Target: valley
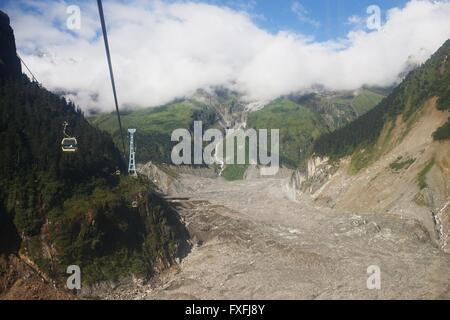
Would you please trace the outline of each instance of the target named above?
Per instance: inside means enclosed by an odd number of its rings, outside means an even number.
[[[350,159],[343,159],[336,169],[325,159],[308,161],[308,174],[283,167],[275,178],[261,178],[256,167],[248,167],[243,180],[228,182],[211,169],[161,169],[152,164],[140,165],[140,173],[152,179],[178,210],[191,236],[192,252],[178,264],[161,273],[149,283],[124,283],[107,292],[103,298],[114,299],[450,299],[450,261],[448,238],[450,232],[449,213],[449,180],[450,147],[447,142],[433,142],[432,133],[446,121],[450,114],[437,110],[435,97],[426,102],[417,119],[406,132],[402,132],[401,120],[397,121],[397,131],[394,135],[402,138],[384,156],[356,174],[349,174]],[[379,266],[381,275],[381,289],[369,290],[367,284],[369,266]],[[424,171],[431,159],[438,165]],[[427,186],[421,186],[418,179],[423,174]]]
[[[285,171],[285,177],[230,182],[199,172],[181,173],[176,180],[164,184],[172,202],[179,210],[192,238],[193,246],[192,252],[178,265],[166,270],[148,284],[121,284],[103,297],[110,299],[402,299],[414,299],[450,299],[450,256],[439,249],[431,238],[430,233],[420,222],[412,218],[380,212],[338,210],[318,206],[312,198],[304,197],[298,200],[292,200],[296,192],[289,187],[289,172]],[[381,290],[369,290],[366,285],[367,267],[377,264],[381,270]],[[161,182],[163,173],[154,168],[144,167],[141,172],[156,177]]]
[[[352,166],[353,157],[344,157],[338,161],[327,158],[310,157],[305,168],[293,170],[285,167],[273,178],[261,178],[255,165],[246,168],[240,180],[230,182],[221,177],[213,169],[164,167],[163,171],[157,164],[140,165],[140,173],[153,180],[177,209],[191,236],[192,252],[176,265],[158,275],[149,283],[125,283],[106,291],[105,298],[116,299],[450,299],[450,261],[448,238],[450,232],[449,213],[449,179],[450,147],[447,142],[433,141],[433,133],[447,121],[450,113],[439,109],[437,97],[425,101],[409,122],[401,115],[394,119],[392,129],[387,125],[381,134],[374,150],[379,150],[377,156],[356,172]],[[381,272],[381,289],[370,290],[367,285],[369,268],[376,266]]]

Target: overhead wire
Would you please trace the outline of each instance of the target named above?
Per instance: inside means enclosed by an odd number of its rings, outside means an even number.
[[[103,9],[102,0],[97,0],[102,29],[105,46],[106,53],[111,81],[115,104],[116,110],[119,126],[120,134],[122,142],[124,155],[126,152],[124,135],[123,134],[122,125],[119,108],[117,95],[114,76],[111,59],[108,37],[107,32]]]
[[[30,74],[35,82],[40,83],[34,75],[30,69],[18,53],[17,52],[17,56],[21,62],[23,64]]]

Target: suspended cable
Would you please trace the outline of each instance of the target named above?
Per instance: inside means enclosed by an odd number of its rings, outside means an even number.
[[[28,67],[26,63],[23,60],[17,52],[17,56],[21,62],[23,64],[30,74],[35,82],[39,83],[39,82],[31,71]]]
[[[122,125],[121,121],[119,108],[114,77],[113,71],[109,46],[107,33],[102,4],[102,0],[97,0],[100,18],[102,27],[103,35],[108,63],[111,81],[113,92],[115,104],[118,120],[120,133],[123,147],[123,152],[126,152],[124,136],[123,135]]]

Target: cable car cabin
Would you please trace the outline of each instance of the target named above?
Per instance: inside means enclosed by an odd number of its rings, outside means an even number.
[[[72,152],[77,152],[78,148],[78,144],[76,138],[64,138],[61,143],[62,151],[65,152],[69,153]]]

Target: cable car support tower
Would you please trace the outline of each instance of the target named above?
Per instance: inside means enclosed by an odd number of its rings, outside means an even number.
[[[136,131],[136,129],[128,129],[129,137],[129,161],[128,172],[130,175],[137,176],[136,166],[135,161],[135,155],[134,138],[134,134]]]

